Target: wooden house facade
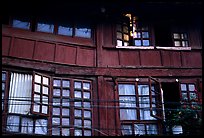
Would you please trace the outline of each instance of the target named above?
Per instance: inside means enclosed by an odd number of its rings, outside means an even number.
[[[62,3],[46,2],[40,4],[36,2],[31,5],[21,2],[13,4],[8,3],[5,14],[2,19],[2,135],[32,135],[77,136],[110,136],[133,135],[170,135],[174,133],[167,129],[165,122],[169,113],[173,112],[178,109],[191,110],[196,111],[196,118],[201,118],[202,105],[202,60],[201,15],[201,2],[197,1],[177,2],[126,1],[106,1],[66,2]],[[185,127],[177,134],[200,134],[199,128],[188,131]]]

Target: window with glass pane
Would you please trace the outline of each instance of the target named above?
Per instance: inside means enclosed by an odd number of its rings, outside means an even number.
[[[61,136],[69,136],[70,134],[70,127],[69,129],[70,123],[70,94],[71,96],[70,87],[70,81],[69,79],[55,78],[53,80],[53,90],[52,113],[52,135]]]
[[[177,32],[178,33],[173,33],[173,39],[175,48],[176,47],[188,47],[189,46],[188,42],[189,44],[188,40],[187,33],[183,33]]]
[[[49,22],[41,20],[39,20],[37,24],[37,31],[50,33],[54,33],[54,23]]]
[[[7,78],[7,72],[6,71],[2,71],[2,112],[4,109],[4,99],[6,98],[4,98],[7,84],[6,82]]]
[[[59,25],[58,28],[58,34],[68,36],[72,36],[73,34],[73,27],[70,25]]]
[[[50,78],[46,76],[40,74],[34,73],[34,84],[33,82],[34,87],[33,96],[34,94],[33,99],[32,110],[34,114],[38,114],[38,113],[42,115],[48,115],[49,111],[49,104],[50,98],[49,100],[50,90]]]
[[[140,24],[138,24],[138,19],[137,17],[132,15],[133,14],[125,14],[124,17],[127,17],[125,18],[123,23],[119,23],[116,25],[117,37],[117,46],[150,46],[150,35],[149,28],[147,26],[143,26]]]
[[[91,82],[89,82],[78,80],[74,80],[74,98],[76,99],[74,103],[74,125],[75,129],[74,130],[74,136],[91,136],[92,134],[92,118],[91,101]]]
[[[181,100],[183,104],[184,107],[185,105],[185,107],[190,104],[190,105],[194,106],[198,106],[198,96],[195,84],[187,83],[182,83],[180,84],[181,94]]]
[[[24,29],[29,30],[30,28],[30,23],[29,19],[25,18],[14,18],[12,21],[12,27]]]
[[[81,25],[77,24],[75,30],[75,36],[80,37],[87,38],[91,38],[91,32],[92,34],[91,30],[91,27],[87,25]]]

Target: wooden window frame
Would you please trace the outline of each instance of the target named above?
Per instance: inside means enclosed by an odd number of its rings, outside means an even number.
[[[188,34],[187,32],[173,32],[172,35],[173,43],[174,47],[189,47],[189,43]],[[175,41],[178,41],[179,42],[179,46],[177,46],[175,45]],[[178,34],[179,38],[175,38],[174,35],[174,34]],[[181,42],[185,41],[187,44],[188,45],[185,44],[184,46],[183,43]],[[182,35],[186,35],[186,38],[182,38]]]
[[[150,116],[155,117],[157,120],[141,120],[140,115],[140,109],[141,109],[139,105],[140,104],[139,101],[139,96],[140,98],[138,91],[138,86],[141,85],[145,85],[149,86],[149,93],[151,93],[151,89],[150,89],[152,85],[151,84],[150,78],[148,80],[150,81],[146,82],[141,82],[125,81],[119,81],[118,80],[117,85],[122,84],[131,84],[135,86],[135,90],[136,104],[136,116],[137,116],[136,120],[120,120],[120,118],[119,116],[120,126],[125,125],[131,125],[132,131],[132,135],[134,135],[134,124],[144,124],[145,126],[149,124],[153,124],[157,126],[157,134],[161,133],[160,132],[159,128],[160,128],[159,120],[158,122],[158,120],[161,119],[161,117],[153,114],[152,111],[152,106],[151,104],[150,112]],[[119,97],[119,90],[117,87],[117,98],[119,99],[120,95]],[[150,96],[151,95],[147,96],[150,97],[150,105],[152,101],[152,95]],[[120,108],[121,109],[119,106],[118,112],[120,112]],[[147,134],[147,132],[145,129],[145,134]],[[120,133],[122,134],[122,129]]]

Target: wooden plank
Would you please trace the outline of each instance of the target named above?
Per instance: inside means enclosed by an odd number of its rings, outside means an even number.
[[[2,36],[2,55],[8,56],[9,52],[10,45],[11,43],[11,39],[13,39],[9,36]]]
[[[160,55],[159,51],[154,51],[150,50],[152,51],[140,51],[141,65],[144,66],[161,66],[161,62]]]
[[[14,38],[14,43],[10,50],[10,56],[24,58],[28,59],[32,59],[34,48],[35,41],[30,40],[26,39]]]
[[[143,77],[148,76],[152,76],[152,77],[156,76],[160,76],[173,77],[171,76],[178,77],[176,76],[181,77],[183,76],[188,77],[194,76],[194,77],[198,76],[202,76],[202,68],[146,68],[148,67],[144,68],[143,67],[139,68],[113,68],[97,67],[99,68],[91,67],[83,67],[71,66],[59,64],[52,64],[49,62],[31,61],[27,60],[17,59],[2,57],[2,65],[5,66],[21,67],[24,68],[40,70],[45,71],[53,72],[57,74],[77,75],[89,76],[92,75],[97,76],[101,75],[106,76],[130,77],[137,76]]]

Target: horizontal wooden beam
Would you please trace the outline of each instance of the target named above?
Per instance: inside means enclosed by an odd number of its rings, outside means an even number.
[[[27,69],[31,70],[40,71],[46,72],[45,71],[56,74],[76,75],[85,76],[106,76],[127,77],[143,77],[148,76],[161,77],[165,76],[174,77],[180,76],[181,77],[201,77],[202,75],[202,68],[158,68],[144,67],[138,68],[140,67],[134,68],[124,68],[104,67],[100,67],[72,66],[64,64],[58,64],[40,61],[31,60],[27,60],[14,58],[2,57],[2,64],[3,68],[5,68],[10,66],[13,68],[18,67]]]

